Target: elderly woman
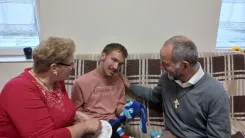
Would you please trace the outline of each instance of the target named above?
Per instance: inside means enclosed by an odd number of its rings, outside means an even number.
[[[98,120],[92,119],[82,123],[79,122],[79,118],[76,114],[76,109],[69,98],[64,84],[64,80],[67,79],[73,67],[73,61],[74,57],[75,45],[73,41],[69,39],[52,37],[38,45],[33,52],[33,59],[34,61],[33,68],[28,68],[22,73],[8,82],[3,89],[0,96],[0,137],[23,138],[31,137],[40,138],[77,138],[82,136],[85,134],[98,133],[101,129],[101,122]]]

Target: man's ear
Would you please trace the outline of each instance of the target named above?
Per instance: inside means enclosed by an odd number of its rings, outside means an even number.
[[[184,69],[185,70],[187,71],[190,67],[191,66],[187,61],[183,61]]]
[[[106,57],[106,53],[104,52],[103,51],[100,57],[100,61],[104,61]]]

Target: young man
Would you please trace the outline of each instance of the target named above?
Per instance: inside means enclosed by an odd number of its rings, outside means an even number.
[[[102,120],[109,120],[118,117],[123,110],[125,103],[125,89],[124,84],[118,72],[121,66],[125,61],[128,55],[126,48],[122,45],[117,43],[113,43],[106,45],[101,54],[100,62],[97,68],[79,77],[75,82],[73,86],[71,98],[77,110],[81,112],[82,120],[86,120],[92,118],[96,118]]]
[[[208,137],[231,138],[230,109],[230,104],[228,95],[222,84],[217,80],[215,78],[204,72],[201,66],[198,62],[198,52],[196,46],[191,40],[184,36],[174,36],[165,42],[160,51],[160,56],[162,64],[161,66],[164,71],[156,87],[152,89],[133,84],[130,85],[129,80],[124,76],[122,76],[126,87],[130,89],[135,94],[149,101],[161,104],[164,109],[165,125],[166,130],[163,134],[164,137],[180,137],[185,138]]]

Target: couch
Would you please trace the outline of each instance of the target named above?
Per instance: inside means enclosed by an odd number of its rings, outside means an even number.
[[[203,52],[199,53],[199,61],[203,69],[221,82],[224,86],[230,96],[232,131],[233,138],[238,138],[244,135],[245,129],[245,63],[245,57],[243,53],[239,52]],[[161,74],[160,65],[160,58],[158,53],[150,53],[146,54],[130,54],[121,69],[121,72],[127,76],[131,83],[138,84],[148,87],[153,87],[156,85]],[[90,54],[86,55],[77,55],[75,59],[75,63],[76,65],[69,78],[65,81],[68,92],[70,96],[70,94],[73,83],[76,78],[96,68],[100,55],[96,54]],[[161,105],[156,105],[147,102],[135,96],[131,92],[126,91],[126,100],[138,100],[142,102],[146,106],[148,113],[148,124],[147,122],[148,133],[153,129],[160,132],[164,127],[164,118],[162,113],[162,109]],[[136,118],[130,122],[126,126],[125,131],[129,134],[137,138],[149,137],[149,134],[142,134],[139,125],[139,118]]]

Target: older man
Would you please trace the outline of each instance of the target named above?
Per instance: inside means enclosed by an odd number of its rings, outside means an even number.
[[[204,72],[198,61],[198,52],[196,46],[191,40],[184,36],[174,36],[165,42],[160,51],[161,67],[165,72],[161,76],[157,86],[152,89],[129,83],[128,79],[124,76],[122,76],[126,87],[132,91],[133,93],[146,100],[155,103],[162,103],[163,109],[164,109],[165,123],[167,134],[176,137],[188,138],[201,137],[208,137],[227,138],[231,137],[230,110],[229,98],[226,91],[220,82],[208,74]]]

